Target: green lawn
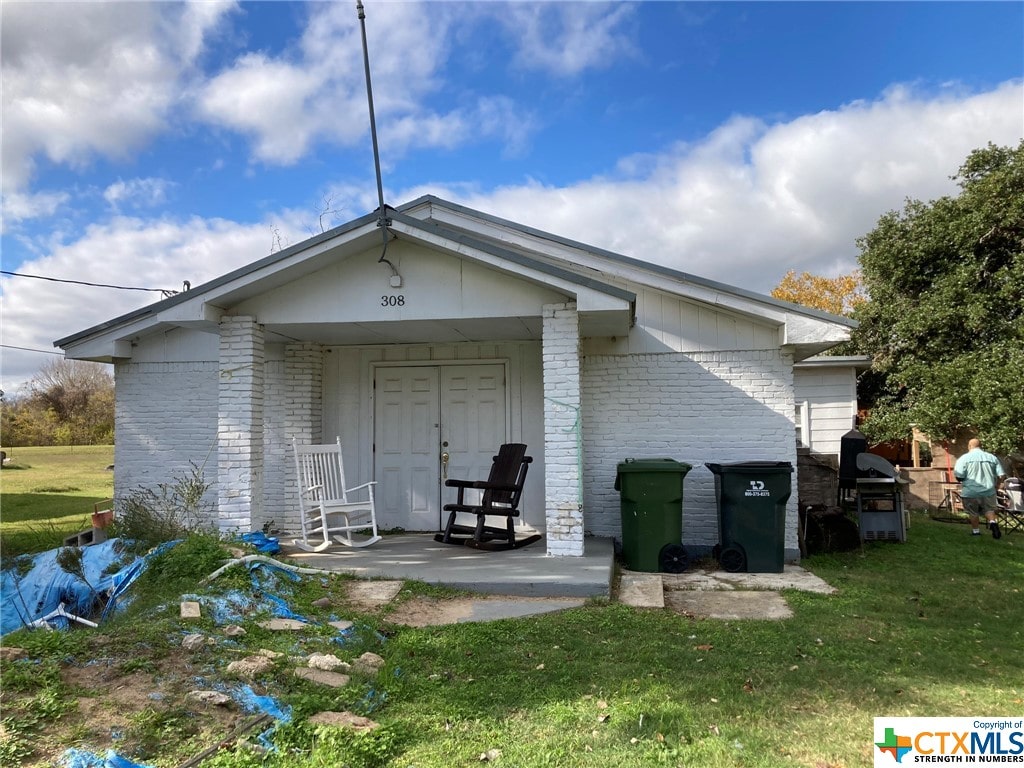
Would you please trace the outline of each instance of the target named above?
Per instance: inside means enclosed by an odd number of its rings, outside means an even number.
[[[94,503],[110,498],[113,493],[113,472],[108,468],[113,464],[114,446],[48,447],[4,448],[10,461],[0,471],[0,539],[5,554],[43,551],[60,545],[65,537],[90,527],[90,517]]]
[[[246,618],[247,635],[228,641],[210,618],[188,624],[177,617],[180,595],[251,587],[240,568],[207,585],[198,584],[225,557],[216,542],[171,548],[159,570],[133,588],[136,597],[127,612],[93,630],[10,635],[4,643],[33,648],[30,661],[5,665],[3,701],[8,742],[0,738],[0,754],[26,761],[33,750],[73,746],[102,751],[108,747],[158,768],[178,766],[223,736],[183,702],[197,674],[208,688],[231,682],[223,673],[228,662],[264,648],[282,653],[279,663],[252,685],[292,709],[294,721],[274,734],[277,751],[265,756],[227,748],[202,766],[285,768],[316,766],[450,768],[488,763],[519,768],[684,766],[702,768],[850,768],[872,765],[874,716],[1020,716],[1024,704],[1024,534],[971,537],[965,525],[939,522],[915,512],[906,543],[869,543],[856,551],[811,557],[802,564],[839,590],[834,596],[785,591],[794,616],[783,621],[721,621],[600,601],[566,612],[488,623],[412,628],[390,624],[387,615],[346,608],[345,577],[310,576],[266,587],[297,612],[320,621],[340,617],[355,621],[358,636],[339,644],[330,632],[268,633]],[[122,739],[111,745],[109,733],[83,722],[84,701],[112,679],[129,674],[148,676],[135,684],[166,691],[132,716]],[[292,659],[316,652],[333,653],[349,662],[367,649],[384,656],[387,666],[375,677],[337,690],[296,679]],[[380,723],[379,730],[361,736],[310,727],[305,717],[322,709],[359,711]],[[181,637],[199,631],[217,641],[194,655],[181,654]],[[447,592],[409,582],[399,600],[426,594],[445,599]],[[79,510],[104,494],[101,487],[72,499]],[[58,673],[69,666],[78,670],[74,689]],[[95,687],[82,684],[90,669],[98,675]],[[103,468],[110,462],[97,454],[88,461]]]

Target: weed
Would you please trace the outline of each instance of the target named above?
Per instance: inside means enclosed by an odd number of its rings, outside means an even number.
[[[189,717],[187,711],[176,708],[161,710],[150,707],[131,715],[125,735],[125,741],[133,746],[132,752],[139,757],[146,758],[156,754],[170,742],[180,742],[195,734],[198,729],[194,719]]]
[[[19,765],[34,753],[34,744],[35,738],[32,725],[13,717],[5,717],[0,722],[0,765]]]
[[[185,592],[193,591],[202,579],[222,565],[229,555],[219,537],[211,533],[193,532],[175,545],[153,554],[138,581],[140,588],[138,592],[145,594],[151,599],[160,600],[174,598]]]
[[[113,535],[136,542],[142,548],[147,549],[162,543],[182,538],[192,533],[208,530],[214,504],[205,497],[212,484],[206,481],[201,467],[190,461],[190,472],[173,476],[171,482],[157,484],[156,488],[139,487],[117,502]]]

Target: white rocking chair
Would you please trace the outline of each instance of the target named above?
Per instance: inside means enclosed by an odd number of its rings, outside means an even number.
[[[365,547],[379,541],[374,500],[374,481],[346,488],[340,437],[335,443],[322,445],[299,444],[294,438],[293,444],[299,487],[299,501],[302,538],[294,541],[295,545],[306,551],[321,552],[331,546],[333,538],[337,543],[352,547]],[[372,536],[354,539],[351,532],[372,529]],[[359,501],[350,498],[354,491],[356,495],[365,498]]]

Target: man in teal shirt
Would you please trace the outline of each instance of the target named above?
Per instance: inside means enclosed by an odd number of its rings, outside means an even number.
[[[958,481],[962,483],[961,498],[972,523],[972,535],[980,535],[979,520],[981,514],[985,514],[989,528],[994,539],[1001,538],[1001,532],[995,518],[996,500],[996,493],[999,483],[1007,476],[997,456],[982,450],[980,440],[975,438],[970,440],[968,444],[969,451],[957,459],[954,468],[954,475]]]

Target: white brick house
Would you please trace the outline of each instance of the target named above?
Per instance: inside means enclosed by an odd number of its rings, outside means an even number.
[[[525,521],[542,532],[550,555],[581,555],[586,535],[619,536],[619,497],[613,487],[618,463],[626,458],[669,457],[694,465],[684,482],[684,544],[702,552],[718,542],[714,479],[704,462],[767,460],[796,462],[794,364],[849,338],[851,321],[571,241],[429,196],[387,210],[387,250],[375,212],[176,296],[55,342],[69,358],[113,362],[116,379],[115,495],[168,480],[195,461],[215,483],[218,524],[223,531],[257,529],[268,520],[285,529],[298,525],[290,440],[325,442],[341,435],[348,470],[357,481],[378,480],[378,514],[383,528],[437,531],[447,496],[442,477],[484,477],[499,443],[524,441],[534,457],[522,505]],[[786,558],[798,558],[795,491],[787,515]]]

